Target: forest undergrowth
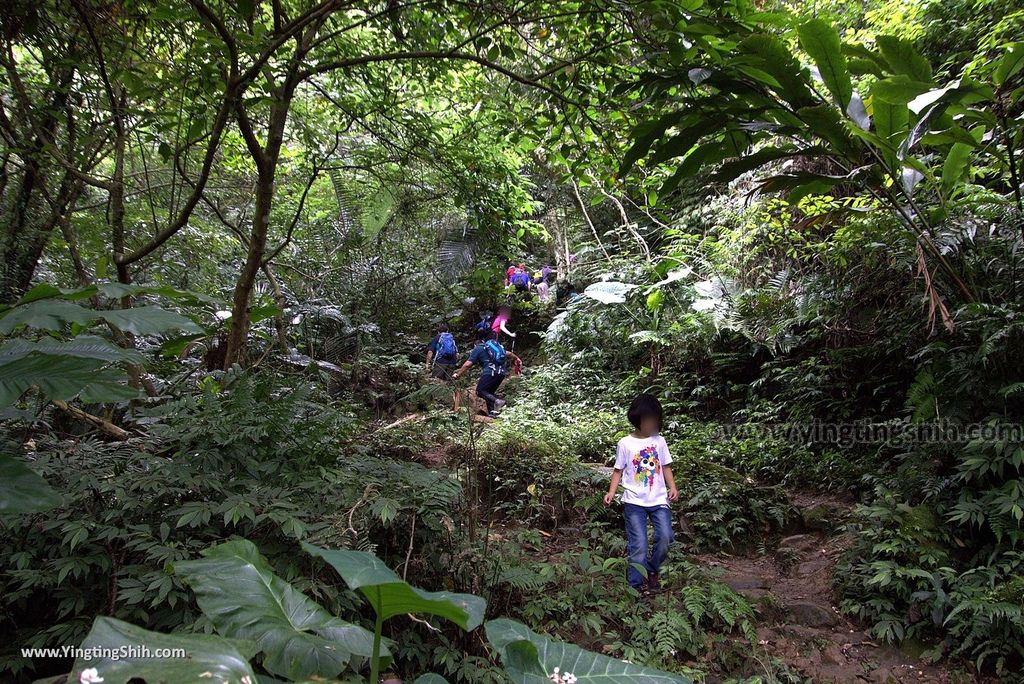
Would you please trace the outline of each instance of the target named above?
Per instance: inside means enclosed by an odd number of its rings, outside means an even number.
[[[0,680],[18,684],[295,683],[624,684],[1024,681],[1024,33],[1021,0],[632,1],[79,0],[9,0],[0,23]],[[663,592],[648,597],[628,588],[621,504],[603,505],[617,441],[629,431],[625,408],[641,392],[659,399],[679,493]],[[498,391],[509,403],[489,417],[469,393],[477,368],[451,386],[434,378],[426,341],[450,330],[456,365],[472,351],[477,323],[498,311],[510,315],[502,339],[523,364]],[[120,656],[111,646],[185,649],[187,657]]]

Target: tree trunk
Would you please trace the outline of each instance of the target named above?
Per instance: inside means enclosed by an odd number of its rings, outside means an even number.
[[[0,301],[7,303],[15,301],[29,287],[39,260],[53,230],[64,212],[68,210],[66,202],[71,193],[70,179],[65,171],[56,201],[47,207],[48,177],[52,172],[46,156],[46,145],[55,140],[59,124],[58,112],[65,111],[68,88],[74,74],[74,69],[63,69],[49,77],[53,93],[49,102],[44,104],[44,114],[34,137],[20,154],[23,165],[18,186],[10,191],[11,199],[0,215],[3,226],[3,234],[0,238]],[[14,136],[23,132],[12,130],[7,133]]]
[[[256,278],[263,265],[269,228],[270,214],[273,204],[276,173],[291,100],[294,89],[285,87],[271,109],[266,144],[261,154],[257,157],[258,175],[255,200],[255,207],[246,260],[236,285],[233,297],[231,326],[227,338],[224,367],[229,368],[234,364],[243,362],[250,325],[250,303]]]
[[[274,316],[275,326],[278,344],[282,352],[288,353],[290,348],[287,336],[287,324],[284,315],[284,311],[287,305],[287,300],[281,288],[280,283],[276,277],[270,264],[266,262],[262,269],[273,291],[276,305],[281,311]]]

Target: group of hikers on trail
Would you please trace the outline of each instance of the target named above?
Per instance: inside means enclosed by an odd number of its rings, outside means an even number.
[[[670,504],[679,498],[671,467],[672,457],[665,439],[660,434],[664,420],[664,413],[660,401],[648,394],[641,394],[634,399],[626,415],[634,431],[619,440],[609,488],[603,499],[605,506],[612,505],[621,483],[628,558],[627,579],[628,585],[645,596],[661,591],[660,572],[674,538]],[[459,378],[475,365],[480,366],[481,372],[475,393],[486,402],[488,414],[492,417],[506,403],[495,394],[507,376],[509,360],[518,367],[521,361],[513,352],[507,351],[496,337],[495,328],[515,338],[504,326],[484,318],[478,326],[476,344],[463,364],[458,365],[458,349],[447,324],[441,324],[428,349],[427,362],[435,377],[448,381]],[[653,540],[648,541],[648,526],[653,527]]]
[[[546,304],[550,298],[550,279],[554,271],[549,265],[545,264],[542,268],[531,275],[525,263],[510,265],[505,274],[505,289],[512,288],[520,294],[529,295],[535,290],[541,302]]]
[[[511,308],[502,307],[493,319],[485,313],[475,327],[476,343],[465,361],[459,366],[459,351],[455,338],[447,323],[441,323],[437,329],[437,333],[427,346],[426,360],[428,371],[435,377],[445,382],[450,382],[459,378],[476,365],[482,369],[476,387],[476,395],[485,401],[488,415],[495,418],[498,409],[505,405],[505,401],[496,396],[497,390],[508,375],[510,362],[514,372],[519,373],[521,368],[521,359],[514,353],[505,349],[501,341],[502,335],[515,339],[516,335],[508,329],[507,324],[511,316]],[[455,397],[455,409],[460,404],[457,391]]]
[[[621,485],[624,522],[628,556],[627,579],[629,586],[645,597],[662,589],[660,574],[674,537],[670,504],[679,498],[671,466],[673,460],[665,439],[660,434],[664,421],[664,411],[658,399],[649,394],[640,394],[632,401],[626,416],[634,430],[618,441],[614,466],[608,490],[603,499],[605,506],[611,506]],[[515,340],[516,336],[508,327],[512,312],[510,307],[504,305],[493,318],[485,311],[475,327],[476,343],[461,366],[458,345],[447,323],[441,323],[427,348],[426,359],[428,371],[435,377],[448,383],[456,380],[476,366],[480,366],[480,376],[476,386],[476,395],[485,401],[488,415],[493,417],[506,402],[495,394],[508,375],[510,362],[517,375],[521,367],[521,359],[503,346],[502,339]],[[509,284],[515,286],[514,277],[526,269],[521,265],[515,272],[509,271]],[[649,527],[653,529],[653,537],[648,539]],[[455,408],[460,400],[455,392]]]

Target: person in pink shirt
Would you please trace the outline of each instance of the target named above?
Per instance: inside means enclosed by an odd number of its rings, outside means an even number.
[[[511,318],[512,312],[510,307],[506,306],[501,306],[490,327],[499,341],[502,333],[513,339],[516,339],[516,334],[509,330],[507,325]]]

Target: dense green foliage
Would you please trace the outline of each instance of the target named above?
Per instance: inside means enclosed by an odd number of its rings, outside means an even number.
[[[1024,223],[1024,7],[1020,2],[909,0],[801,4],[726,0],[483,3],[314,0],[13,0],[0,18],[0,633],[0,679],[23,682],[96,667],[105,681],[188,681],[213,671],[232,681],[372,681],[389,671],[409,682],[585,682],[608,670],[624,681],[801,681],[802,673],[758,635],[779,607],[729,588],[715,565],[738,556],[791,572],[779,538],[810,532],[837,548],[831,602],[880,644],[906,645],[968,678],[1014,679],[1024,666]],[[616,442],[629,431],[623,408],[640,391],[661,399],[680,497],[663,593],[646,599],[626,587],[621,509],[601,506]],[[450,324],[464,357],[480,314],[511,305],[514,350],[525,364],[500,390],[510,403],[494,421],[479,415],[472,394],[429,378],[424,345],[440,322]],[[24,657],[22,647],[186,645],[190,662]],[[515,294],[501,282],[509,262],[554,266],[549,300]]]

